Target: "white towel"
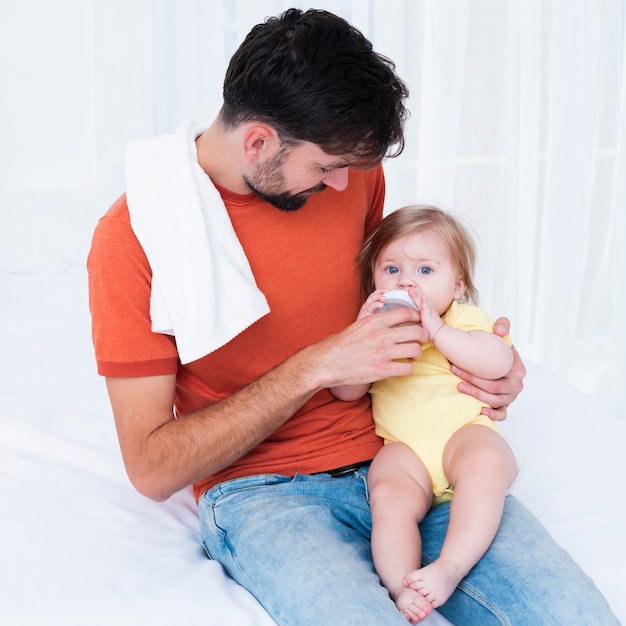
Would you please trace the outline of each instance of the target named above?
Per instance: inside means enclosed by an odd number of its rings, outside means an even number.
[[[257,286],[245,253],[237,237],[219,192],[198,163],[195,140],[202,130],[190,123],[185,123],[175,133],[129,144],[126,155],[127,198],[132,228],[145,252],[153,272],[150,311],[153,332],[175,335],[180,359],[183,364],[197,360],[222,346],[270,311],[266,298]]]

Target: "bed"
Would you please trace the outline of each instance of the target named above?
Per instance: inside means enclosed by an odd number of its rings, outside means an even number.
[[[192,620],[194,624],[260,626],[274,623],[246,591],[225,576],[220,565],[206,558],[200,546],[196,508],[189,489],[177,493],[165,503],[155,503],[134,492],[124,472],[103,380],[97,376],[91,346],[85,269],[74,266],[58,273],[0,274],[0,386],[2,413],[0,419],[0,480],[2,499],[0,546],[0,623],[10,625],[178,625]],[[511,409],[503,430],[518,452],[523,469],[513,491],[540,519],[598,585],[620,620],[626,621],[626,497],[622,482],[626,477],[626,424],[538,365],[529,362],[526,390]],[[430,626],[449,622],[435,614],[425,622]]]

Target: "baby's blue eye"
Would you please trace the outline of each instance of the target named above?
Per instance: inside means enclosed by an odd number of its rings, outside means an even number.
[[[427,275],[431,273],[432,269],[428,267],[423,267],[419,269],[419,273],[423,275]]]
[[[390,267],[389,266],[388,271],[391,274],[395,274],[399,272],[398,268],[394,267]]]

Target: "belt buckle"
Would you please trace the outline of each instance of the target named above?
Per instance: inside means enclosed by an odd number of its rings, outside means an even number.
[[[359,468],[355,465],[351,465],[353,466],[348,466],[329,471],[330,476],[334,478],[340,477],[356,471]]]
[[[359,462],[350,465],[337,468],[328,471],[329,475],[334,478],[340,477],[355,472],[369,462]]]

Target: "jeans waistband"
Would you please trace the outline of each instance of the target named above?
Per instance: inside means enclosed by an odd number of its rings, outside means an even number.
[[[321,472],[317,472],[314,474],[328,474],[334,478],[344,476],[348,474],[356,472],[359,469],[363,467],[371,465],[371,459],[369,460],[363,461],[348,465]]]

